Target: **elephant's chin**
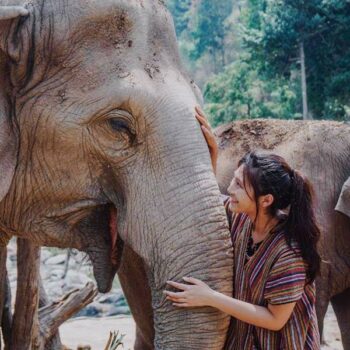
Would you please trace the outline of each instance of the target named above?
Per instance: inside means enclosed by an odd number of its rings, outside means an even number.
[[[114,277],[120,266],[124,243],[117,234],[117,211],[113,204],[107,204],[96,207],[79,225],[79,230],[87,240],[85,250],[89,257],[92,263],[94,276],[96,280],[99,292],[104,293],[108,292],[112,287]]]

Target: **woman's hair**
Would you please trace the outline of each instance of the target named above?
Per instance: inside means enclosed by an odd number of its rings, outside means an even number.
[[[279,227],[285,232],[287,241],[290,245],[295,240],[298,244],[303,258],[307,265],[307,279],[308,283],[313,282],[320,268],[320,257],[317,251],[317,245],[320,235],[320,230],[316,222],[313,205],[313,189],[311,183],[298,172],[292,169],[287,163],[284,158],[274,154],[255,152],[248,152],[239,162],[239,166],[244,165],[243,172],[244,187],[246,188],[247,180],[254,192],[254,200],[256,201],[257,217],[259,208],[258,203],[258,198],[263,195],[271,194],[274,200],[268,210],[270,215],[277,216],[280,210],[289,210],[287,218],[281,222]]]

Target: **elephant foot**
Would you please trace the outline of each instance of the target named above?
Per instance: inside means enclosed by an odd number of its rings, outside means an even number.
[[[339,327],[341,332],[341,336],[344,350],[350,350],[350,292],[350,287],[341,293],[332,297],[331,302],[332,305],[337,318]]]
[[[134,350],[154,350],[154,346],[145,340],[145,338],[139,328],[137,326],[136,331],[136,337],[135,341]]]

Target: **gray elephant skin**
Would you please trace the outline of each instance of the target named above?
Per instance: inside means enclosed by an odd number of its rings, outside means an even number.
[[[20,0],[0,0],[0,223],[2,240],[14,235],[27,238],[40,245],[78,248],[90,256],[100,292],[108,291],[117,270],[137,325],[136,349],[222,349],[229,321],[228,316],[212,309],[178,310],[166,301],[162,293],[169,279],[180,281],[184,275],[200,278],[212,287],[228,295],[232,294],[232,252],[226,220],[206,144],[194,115],[194,107],[201,102],[200,92],[181,67],[172,19],[161,0],[33,0],[26,4]],[[27,9],[10,20],[4,6],[23,6]]]
[[[244,153],[254,149],[259,149],[277,153],[283,156],[295,169],[299,170],[309,178],[314,186],[316,202],[317,217],[322,233],[319,245],[319,250],[322,258],[321,273],[316,281],[317,293],[317,313],[321,333],[325,314],[330,301],[335,312],[341,332],[343,345],[345,350],[350,350],[350,216],[350,186],[349,180],[350,174],[350,124],[346,123],[329,121],[246,120],[238,121],[216,129],[220,149],[217,170],[217,177],[221,191],[225,193],[239,159]]]

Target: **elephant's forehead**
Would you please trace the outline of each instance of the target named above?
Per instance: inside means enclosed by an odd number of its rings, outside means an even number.
[[[98,0],[83,0],[78,1],[71,1],[65,2],[64,8],[59,11],[54,8],[48,9],[54,13],[57,31],[66,34],[68,33],[79,34],[85,38],[93,40],[98,39],[111,41],[118,40],[131,34],[137,32],[138,36],[147,40],[164,33],[169,34],[172,30],[170,15],[163,4],[161,0],[106,0],[102,1]],[[58,6],[55,3],[54,7]]]
[[[95,68],[99,65],[105,65],[104,70],[112,69],[125,71],[124,67],[120,68],[120,63],[128,62],[129,68],[138,68],[141,64],[146,67],[161,66],[162,60],[176,68],[180,67],[180,61],[172,19],[166,8],[160,0],[80,0],[76,1],[58,1],[49,6],[40,15],[46,31],[50,34],[36,36],[37,40],[42,40],[40,47],[47,47],[54,52],[51,56],[55,58],[57,66],[64,62],[66,66],[76,66],[84,62]],[[96,69],[92,68],[91,73],[96,74]],[[66,4],[59,7],[60,2]],[[157,60],[156,66],[152,63]],[[55,23],[52,26],[51,20]]]
[[[20,61],[13,73],[13,86],[17,86],[17,91],[34,93],[44,85],[51,84],[55,87],[55,81],[60,80],[61,85],[66,83],[72,87],[78,85],[80,89],[87,85],[94,87],[98,85],[105,84],[107,80],[123,78],[127,77],[131,79],[131,72],[141,70],[151,79],[158,76],[160,81],[159,73],[165,67],[178,71],[182,70],[173,23],[170,15],[161,0],[48,0],[33,0],[32,5],[31,16],[25,21],[21,29],[23,47],[20,56]],[[31,65],[29,71],[28,61]]]

